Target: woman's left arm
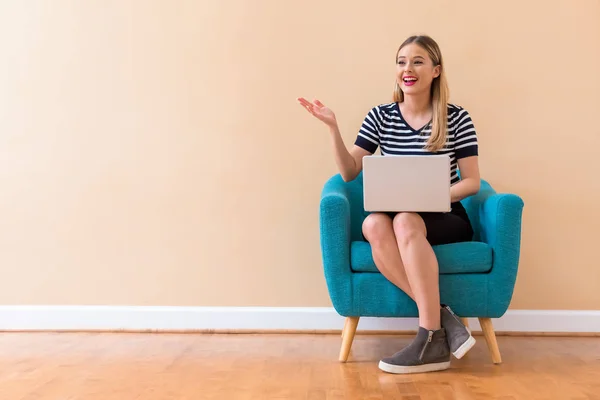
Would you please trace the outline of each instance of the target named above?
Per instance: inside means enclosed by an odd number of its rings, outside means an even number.
[[[480,186],[480,176],[478,160],[478,156],[470,156],[458,159],[458,166],[461,176],[461,181],[451,187],[451,201],[456,202],[479,192]]]

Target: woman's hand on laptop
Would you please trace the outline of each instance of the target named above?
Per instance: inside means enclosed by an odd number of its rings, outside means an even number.
[[[332,110],[327,107],[318,100],[315,99],[314,102],[310,102],[304,98],[301,97],[297,99],[300,104],[310,113],[318,119],[323,122],[330,127],[334,127],[337,126],[337,121],[335,115]]]

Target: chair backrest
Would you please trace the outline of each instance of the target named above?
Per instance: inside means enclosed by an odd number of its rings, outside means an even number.
[[[351,241],[358,241],[363,240],[362,231],[362,226],[364,219],[370,214],[364,210],[363,187],[363,176],[361,172],[354,180],[346,183],[348,194],[350,200],[351,214]],[[480,225],[479,212],[480,206],[486,198],[495,193],[494,190],[488,182],[482,179],[480,190],[477,194],[469,197],[461,201],[466,210],[473,227],[474,232],[473,241],[480,241]]]

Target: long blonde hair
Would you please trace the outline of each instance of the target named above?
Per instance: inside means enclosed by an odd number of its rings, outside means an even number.
[[[444,147],[446,143],[447,129],[447,119],[449,92],[442,56],[439,46],[431,37],[424,35],[410,36],[400,46],[396,55],[396,63],[397,61],[397,55],[402,48],[409,44],[414,43],[420,46],[427,51],[432,61],[434,66],[440,66],[440,75],[433,79],[431,86],[431,98],[433,106],[433,111],[431,131],[431,135],[426,144],[426,149],[435,152]],[[404,95],[396,80],[393,96],[394,102],[404,102]]]

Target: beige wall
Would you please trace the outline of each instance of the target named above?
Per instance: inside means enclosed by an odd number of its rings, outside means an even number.
[[[592,0],[480,2],[318,1],[56,1],[0,2],[0,212],[0,304],[92,304],[251,306],[330,306],[321,269],[318,236],[318,202],[323,181],[336,172],[327,131],[294,102],[297,96],[317,96],[336,111],[347,144],[352,143],[362,118],[371,106],[390,100],[396,47],[411,33],[429,33],[440,42],[447,64],[453,101],[469,108],[480,134],[482,174],[499,190],[517,193],[525,199],[522,262],[512,309],[600,309],[599,229],[600,225],[600,163],[595,159],[600,148],[600,2]]]

